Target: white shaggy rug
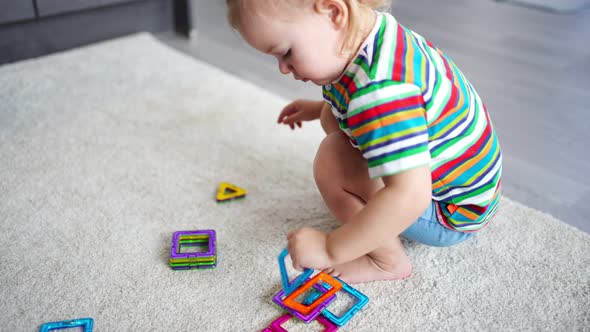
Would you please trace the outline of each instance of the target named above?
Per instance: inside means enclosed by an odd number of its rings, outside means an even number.
[[[318,125],[307,125],[297,133],[275,123],[278,112],[288,101],[171,49],[144,33],[55,55],[0,67],[0,331],[36,331],[43,322],[93,317],[96,331],[260,331],[283,313],[270,299],[281,286],[276,257],[284,246],[287,230],[306,225],[328,230],[335,226],[315,187],[312,176],[312,159],[323,134]],[[590,236],[542,213],[503,198],[501,211],[492,225],[470,241],[452,248],[435,248],[405,243],[416,268],[413,277],[407,281],[369,283],[355,286],[369,297],[369,303],[341,331],[577,331],[590,329]],[[168,265],[171,236],[175,230],[213,229],[217,230],[218,267],[208,270],[172,271]],[[219,182],[228,181],[250,191],[244,200],[218,205],[214,198]],[[306,331],[304,324],[290,323],[285,326],[294,331]]]

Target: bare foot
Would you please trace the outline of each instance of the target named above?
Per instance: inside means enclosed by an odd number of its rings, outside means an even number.
[[[338,277],[348,283],[354,284],[380,280],[394,280],[405,279],[411,276],[412,272],[412,266],[407,256],[398,257],[397,261],[392,260],[388,261],[379,260],[374,258],[370,255],[365,255],[352,261],[331,267],[323,271],[333,276]]]

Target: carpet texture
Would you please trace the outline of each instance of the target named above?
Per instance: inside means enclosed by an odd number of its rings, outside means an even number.
[[[54,55],[0,67],[0,331],[36,331],[43,322],[89,317],[95,319],[95,331],[260,331],[283,312],[270,299],[280,288],[280,275],[276,260],[288,230],[305,225],[329,231],[335,225],[315,187],[312,175],[312,160],[323,133],[317,124],[307,124],[297,133],[275,123],[279,110],[288,102],[253,85],[166,47],[149,35],[140,34]],[[451,248],[433,248],[406,242],[407,251],[415,266],[414,276],[406,281],[369,283],[355,286],[369,297],[369,303],[341,331],[450,331],[497,330],[566,331],[590,329],[590,236],[551,217],[503,197],[501,210],[493,223],[472,240]],[[218,266],[212,270],[172,271],[167,264],[173,231],[215,228],[217,232]],[[219,205],[213,200],[218,184],[225,180],[250,191],[244,200]],[[286,326],[293,331],[308,331],[303,324],[289,322]],[[343,296],[336,311],[350,305]]]

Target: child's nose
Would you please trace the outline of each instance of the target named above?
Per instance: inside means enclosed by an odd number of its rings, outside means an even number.
[[[279,60],[278,63],[279,67],[279,71],[283,74],[287,74],[291,73],[292,69],[292,68],[289,64],[284,61]]]

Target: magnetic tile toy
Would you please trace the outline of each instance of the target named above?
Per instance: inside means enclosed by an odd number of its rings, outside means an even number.
[[[279,254],[278,259],[283,287],[273,298],[274,302],[290,312],[278,318],[261,332],[288,332],[281,325],[294,317],[298,318],[308,324],[314,320],[325,326],[324,331],[335,331],[346,323],[360,310],[368,303],[368,297],[359,291],[339,279],[322,272],[310,278],[313,273],[313,269],[305,269],[303,273],[297,276],[290,282],[285,263],[286,256],[289,254],[286,248]],[[345,312],[338,317],[328,309],[335,301],[336,295],[341,289],[355,299],[354,304]]]
[[[176,259],[206,257],[216,256],[216,250],[215,246],[216,242],[216,234],[214,230],[196,230],[194,231],[180,231],[174,232],[172,242],[171,255],[171,259]],[[202,252],[180,253],[181,241],[188,240],[192,239],[199,239],[204,240],[205,238],[208,242],[208,251]]]
[[[285,297],[283,288],[273,297],[273,302],[274,302],[283,308],[290,311],[291,315],[292,314],[304,322],[309,323],[316,318],[329,303],[335,299],[335,295],[333,295],[324,302],[319,305],[314,309],[307,315],[304,315],[296,311],[293,311],[282,302]],[[329,290],[319,283],[312,287],[314,287],[315,292],[309,295],[303,302],[308,305],[312,303],[324,293]]]
[[[92,332],[94,322],[92,318],[83,318],[79,319],[71,320],[67,321],[51,322],[42,324],[40,328],[40,332],[46,332],[59,329],[78,328],[78,327],[82,328],[83,332]]]
[[[303,302],[304,304],[309,305],[312,303],[324,293],[332,287],[328,284],[322,283],[321,282],[315,285],[314,286],[315,290],[314,288],[313,292],[306,297]]]
[[[223,182],[219,185],[216,197],[217,202],[226,202],[232,200],[244,198],[247,194],[247,190],[236,186],[226,182]]]
[[[313,269],[304,269],[303,273],[298,276],[290,282],[289,281],[287,270],[285,264],[285,259],[288,254],[287,248],[284,248],[282,252],[278,255],[278,261],[285,295],[289,295],[306,281],[310,277],[313,272]]]
[[[281,326],[283,324],[293,318],[292,314],[286,313],[278,318],[273,322],[271,323],[270,327],[272,331],[277,332],[289,332]],[[337,331],[338,327],[331,322],[321,316],[316,317],[316,321],[324,326],[325,328],[322,332],[332,332]]]
[[[295,290],[292,294],[288,295],[283,301],[286,306],[292,310],[302,313],[303,315],[307,315],[317,307],[326,301],[343,287],[341,282],[335,279],[329,275],[323,272],[319,272],[316,276],[309,280],[303,285]],[[329,284],[331,288],[316,299],[311,304],[301,303],[297,302],[297,298],[306,291],[320,282]]]
[[[343,326],[345,324],[363,307],[368,303],[368,297],[359,291],[349,285],[338,278],[336,278],[342,285],[342,290],[346,292],[356,299],[355,304],[351,307],[343,314],[339,317],[334,314],[327,308],[322,311],[322,315],[335,324],[339,326]]]
[[[169,263],[172,268],[176,270],[185,270],[193,268],[198,269],[214,268],[217,264],[216,247],[216,234],[214,230],[196,230],[194,231],[178,231],[173,234]],[[181,252],[183,248],[191,247],[204,248],[204,251],[192,252]]]
[[[171,266],[173,270],[179,271],[180,270],[192,270],[196,269],[200,270],[207,269],[212,269],[216,267],[217,266],[216,262],[215,264],[201,265],[187,265],[175,266]]]

